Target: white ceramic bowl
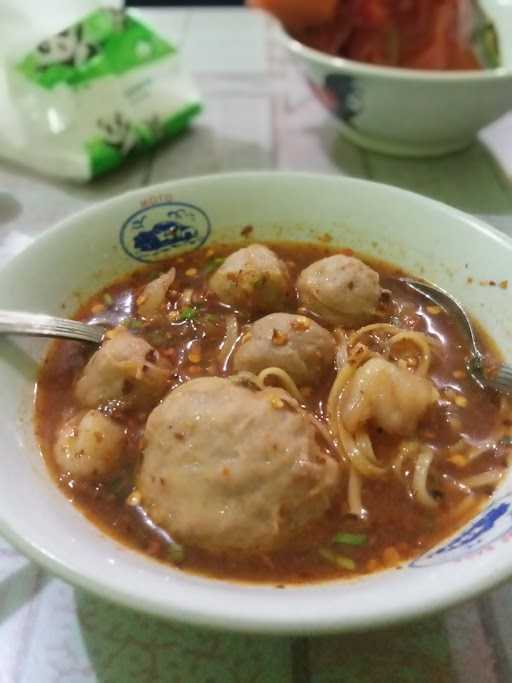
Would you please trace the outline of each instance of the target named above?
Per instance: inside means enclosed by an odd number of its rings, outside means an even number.
[[[124,195],[71,217],[45,234],[0,271],[0,307],[60,314],[73,311],[78,302],[118,275],[132,271],[143,260],[162,258],[162,250],[136,250],[133,237],[142,229],[149,230],[172,210],[183,210],[182,219],[191,228],[188,234],[194,244],[240,239],[240,229],[249,224],[254,226],[254,239],[314,240],[328,232],[336,243],[390,261],[440,284],[456,295],[485,324],[510,360],[512,352],[511,290],[477,285],[480,280],[503,280],[511,277],[512,241],[477,220],[428,199],[390,187],[354,179],[297,174],[260,173],[208,177],[172,182]],[[285,588],[240,584],[190,575],[160,564],[118,544],[85,519],[58,490],[46,470],[32,433],[32,405],[36,363],[46,345],[38,341],[0,341],[0,426],[1,432],[0,529],[15,546],[51,571],[104,597],[156,615],[214,627],[274,633],[295,632],[312,633],[366,628],[423,615],[474,596],[512,574],[512,480],[505,482],[489,507],[467,530],[398,570],[392,570],[355,580]],[[166,250],[165,254],[176,253],[192,247],[186,242]]]
[[[327,110],[339,120],[342,134],[356,144],[369,150],[402,157],[435,157],[464,148],[471,143],[481,128],[491,123],[512,108],[512,2],[497,0],[485,0],[485,4],[496,25],[501,41],[503,67],[479,71],[425,71],[377,66],[331,56],[310,48],[293,39],[282,28],[277,29],[282,40],[317,97]]]

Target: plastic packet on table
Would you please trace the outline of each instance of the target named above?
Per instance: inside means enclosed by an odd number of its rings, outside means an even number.
[[[91,0],[47,0],[43,3],[38,0],[1,0],[0,16],[0,158],[9,159],[46,174],[79,181],[86,181],[120,165],[129,157],[179,133],[201,109],[200,96],[191,78],[182,68],[176,47],[128,12],[116,7],[107,7]]]

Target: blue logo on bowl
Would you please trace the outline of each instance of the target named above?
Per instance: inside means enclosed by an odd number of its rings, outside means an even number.
[[[134,259],[144,262],[153,262],[165,259],[190,250],[196,249],[205,243],[211,231],[211,226],[209,218],[203,210],[193,205],[179,202],[167,202],[153,205],[140,210],[129,217],[123,225],[120,232],[120,241],[125,252]]]
[[[511,496],[509,495],[495,501],[487,508],[461,532],[447,543],[439,548],[435,548],[413,561],[410,567],[425,567],[463,559],[464,557],[488,548],[495,542],[503,538],[512,532],[512,507]]]

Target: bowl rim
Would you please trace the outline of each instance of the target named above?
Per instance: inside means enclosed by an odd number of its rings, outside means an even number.
[[[336,610],[311,615],[304,609],[298,619],[296,615],[280,614],[278,609],[274,609],[269,617],[269,609],[261,609],[260,613],[234,612],[210,603],[206,606],[199,601],[184,603],[179,596],[171,600],[162,600],[153,594],[139,590],[130,590],[129,580],[116,581],[96,573],[89,566],[80,571],[70,566],[69,560],[40,545],[37,541],[21,536],[0,511],[0,533],[16,548],[52,573],[73,584],[123,606],[166,619],[215,629],[251,633],[281,635],[305,634],[309,635],[360,631],[409,621],[432,614],[467,601],[507,580],[512,574],[512,558],[491,571],[459,580],[449,586],[440,586],[434,598],[428,599],[418,592],[399,602],[391,601],[374,613],[343,614]],[[257,179],[286,180],[294,179],[364,186],[377,186],[394,196],[408,196],[421,206],[426,206],[462,221],[512,253],[512,239],[479,219],[443,203],[407,190],[369,180],[315,173],[282,171],[252,171],[207,175],[166,181],[152,186],[134,189],[73,213],[44,231],[22,252],[8,261],[0,269],[15,267],[26,251],[37,250],[46,239],[72,228],[77,220],[93,219],[109,209],[135,197],[174,192],[188,185]],[[336,586],[336,581],[297,586],[297,591]],[[253,590],[255,586],[232,582],[232,586]],[[286,591],[275,591],[282,596],[296,591],[293,585]],[[215,579],[206,579],[220,587],[223,583]],[[211,589],[207,586],[198,590],[203,595]],[[256,589],[271,586],[256,584]]]
[[[512,67],[501,66],[479,70],[453,70],[449,71],[433,70],[423,70],[370,64],[328,54],[307,46],[289,34],[281,22],[267,12],[264,12],[272,21],[276,29],[279,40],[293,54],[303,59],[310,60],[326,68],[350,70],[355,75],[370,77],[378,79],[392,79],[409,83],[419,81],[429,83],[452,83],[456,81],[472,83],[490,81],[488,80],[499,81],[512,78]]]

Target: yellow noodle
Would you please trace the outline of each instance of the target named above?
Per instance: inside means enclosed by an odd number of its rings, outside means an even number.
[[[433,451],[429,448],[424,448],[419,454],[417,458],[414,472],[412,486],[413,494],[417,501],[424,506],[432,508],[437,506],[437,501],[429,494],[427,487],[427,482],[430,466],[434,456]]]
[[[391,466],[391,470],[400,478],[402,478],[402,470],[404,461],[406,458],[406,453],[401,449],[399,449],[398,453],[394,460],[392,461]]]
[[[506,396],[502,395],[500,396],[499,411],[499,412],[501,416],[510,416],[512,407],[510,399]]]
[[[336,423],[336,418],[339,401],[348,383],[352,378],[355,372],[355,369],[349,365],[345,365],[339,372],[331,388],[327,403],[327,414],[329,423],[332,429]],[[334,428],[334,434],[337,432]]]
[[[241,371],[236,374],[229,377],[228,379],[232,382],[236,384],[248,385],[249,384],[260,390],[264,388],[259,379],[257,375],[249,371]]]
[[[303,402],[303,397],[294,381],[286,371],[277,367],[267,367],[258,374],[258,378],[262,385],[266,386],[266,378],[271,377],[276,378],[284,389],[299,402]]]
[[[348,338],[346,332],[341,328],[336,328],[333,334],[338,343],[336,355],[336,367],[339,373],[348,360]]]
[[[188,288],[183,291],[183,292],[180,298],[180,307],[184,308],[189,307],[191,306],[192,302],[193,289],[192,288]]]
[[[222,368],[225,370],[226,366],[238,340],[239,333],[238,322],[235,315],[229,315],[226,320],[226,331],[225,336],[219,351],[219,362]]]
[[[364,451],[361,451],[353,437],[346,429],[341,422],[341,420],[338,420],[338,430],[339,440],[344,450],[347,457],[352,465],[357,469],[360,474],[369,478],[373,478],[381,476],[385,473],[384,469],[376,465],[370,461]]]
[[[405,330],[394,325],[383,323],[376,323],[362,327],[351,335],[348,340],[348,344],[349,350],[355,346],[365,334],[385,334],[388,338],[387,343],[389,348],[400,342],[407,341],[413,344],[419,349],[420,355],[420,362],[416,370],[417,374],[424,376],[427,374],[431,360],[431,350],[429,338],[423,333]],[[375,355],[375,352],[369,351],[369,354]]]
[[[363,508],[362,499],[362,483],[361,478],[355,467],[351,466],[350,468],[348,484],[348,504],[350,513],[360,518],[364,518],[367,514],[365,509]]]
[[[331,389],[327,404],[327,412],[329,427],[341,456],[346,456],[359,473],[368,477],[377,477],[384,474],[384,469],[378,466],[373,451],[369,437],[361,430],[358,435],[359,446],[345,427],[342,420],[340,407],[344,391],[355,373],[355,369],[347,363],[338,374]]]
[[[495,443],[486,443],[479,446],[470,448],[469,452],[467,455],[469,461],[472,462],[477,459],[482,455],[490,451],[495,447]]]
[[[431,350],[426,335],[418,332],[404,331],[393,336],[389,341],[390,349],[394,345],[400,342],[409,341],[420,349],[420,361],[415,371],[415,373],[423,377],[427,375],[430,366],[431,358]]]
[[[460,480],[445,473],[444,472],[443,479],[444,483],[450,484],[453,488],[462,493],[466,495],[472,493],[471,489],[467,486]]]
[[[345,364],[348,360],[348,356],[347,354],[346,347],[342,348],[338,347],[335,358],[336,368],[339,371]]]
[[[447,447],[446,448],[445,450],[450,453],[455,453],[459,452],[463,453],[466,449],[468,445],[468,442],[464,440],[466,439],[460,438],[458,441],[451,445]]]
[[[371,463],[379,466],[379,463],[376,457],[374,452],[372,443],[368,434],[365,430],[361,429],[356,432],[354,436],[357,447],[364,458]]]
[[[414,440],[409,441],[404,441],[400,444],[397,455],[391,464],[391,468],[398,477],[402,479],[402,470],[404,461],[413,456],[416,455],[420,447],[419,441]]]
[[[365,334],[385,334],[388,338],[386,342],[390,350],[394,344],[406,342],[413,344],[418,350],[419,363],[414,372],[422,376],[427,374],[430,365],[431,351],[427,337],[421,333],[405,330],[393,325],[377,323],[360,328],[348,338],[348,362],[340,369],[329,394],[327,405],[327,412],[329,427],[340,454],[346,456],[357,475],[372,478],[383,476],[387,471],[377,460],[370,437],[365,429],[358,430],[355,434],[351,434],[345,427],[342,414],[342,401],[344,393],[355,373],[357,367],[373,356],[380,355],[371,350],[360,341]],[[432,451],[425,449],[417,458],[413,480],[413,486],[418,502],[428,506],[435,506],[436,502],[427,491],[426,484],[429,466],[433,457]],[[403,461],[418,452],[420,447],[418,442],[403,444],[392,466],[396,474],[401,478]],[[337,362],[341,363],[346,351],[341,337],[341,347]]]
[[[504,474],[505,470],[499,469],[485,472],[462,479],[463,484],[471,489],[474,489],[486,486],[496,486]]]
[[[391,324],[383,323],[375,323],[373,324],[367,325],[357,330],[349,337],[348,341],[349,347],[354,345],[360,338],[366,334],[379,332],[391,335],[402,333],[403,329]]]

